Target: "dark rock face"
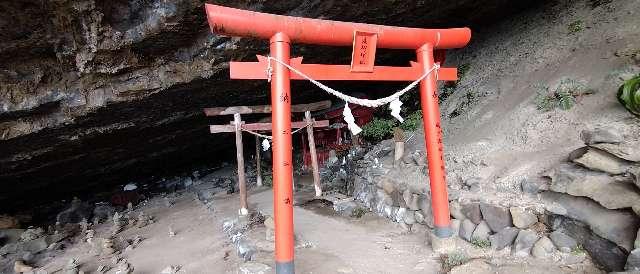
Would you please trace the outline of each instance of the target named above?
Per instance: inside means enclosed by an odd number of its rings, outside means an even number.
[[[233,81],[228,78],[228,60],[254,60],[254,53],[267,53],[265,41],[229,38],[210,34],[206,23],[202,0],[165,1],[161,0],[69,1],[26,0],[1,2],[0,33],[0,168],[0,202],[5,210],[36,201],[42,203],[64,195],[79,195],[125,183],[130,180],[186,170],[205,163],[214,163],[224,158],[220,152],[230,150],[224,136],[210,136],[206,125],[213,123],[227,123],[230,118],[206,119],[202,113],[203,107],[257,104],[268,103],[267,83],[262,81]],[[243,1],[221,0],[216,4],[279,14],[414,27],[447,27],[490,23],[507,14],[538,2],[497,0],[485,1],[370,1],[365,4],[351,1]],[[350,49],[298,46],[294,51],[310,62],[349,63]],[[377,62],[406,65],[413,55],[391,56],[380,50]],[[293,102],[300,103],[318,100],[325,96],[318,92],[294,93]],[[293,90],[310,89],[307,84],[295,84]],[[28,200],[19,198],[26,193],[30,196]],[[343,84],[340,88],[356,86]]]
[[[596,264],[600,265],[608,271],[621,271],[624,269],[627,259],[627,253],[620,247],[614,243],[593,233],[587,225],[572,219],[559,215],[549,215],[544,222],[554,230],[560,231],[575,238],[576,241],[582,245],[589,254]]]

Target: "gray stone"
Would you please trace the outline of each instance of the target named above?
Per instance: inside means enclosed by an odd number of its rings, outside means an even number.
[[[254,245],[248,240],[244,238],[240,238],[242,239],[237,240],[235,244],[236,248],[237,255],[241,258],[246,262],[252,260],[257,251],[257,247]]]
[[[107,203],[97,203],[93,211],[93,219],[95,223],[98,223],[103,222],[108,220],[113,216],[116,211],[114,207],[113,207]]]
[[[476,226],[470,219],[466,219],[464,220],[463,220],[460,226],[459,232],[459,236],[463,239],[470,242],[472,240],[472,236]]]
[[[625,173],[630,168],[630,164],[626,161],[619,158],[609,153],[599,149],[590,147],[584,147],[575,150],[569,154],[569,159],[573,162],[590,169],[616,175]]]
[[[270,273],[271,267],[265,264],[257,262],[246,262],[239,266],[239,273],[244,274],[265,274]]]
[[[39,228],[30,228],[24,231],[20,236],[20,241],[27,242],[25,241],[30,241],[39,238],[45,234],[44,230],[42,228],[38,227]]]
[[[451,216],[456,219],[463,220],[467,218],[463,213],[462,211],[462,207],[458,201],[456,200],[452,200],[449,205]]]
[[[555,192],[566,193],[573,196],[589,197],[605,207],[609,209],[634,208],[640,208],[640,193],[635,185],[629,182],[619,182],[614,178],[606,174],[589,170],[570,164],[564,164],[552,170],[549,174],[552,180],[550,189]]]
[[[412,157],[414,161],[417,166],[424,166],[426,163],[426,158],[424,154],[420,151],[415,151],[412,155]]]
[[[640,221],[635,214],[624,211],[606,209],[597,203],[589,199],[581,197],[576,197],[565,194],[552,192],[544,192],[541,196],[545,204],[547,210],[555,214],[562,215],[584,223],[590,227],[593,232],[601,237],[609,240],[624,248],[626,250],[632,250],[638,229],[640,226]]]
[[[636,238],[634,242],[634,249],[636,249],[640,248],[640,228],[637,233]]]
[[[421,194],[420,196],[419,194],[419,203],[421,211],[424,217],[424,222],[428,227],[433,228],[433,217],[431,201],[430,196]]]
[[[425,222],[425,218],[421,211],[415,211],[414,214],[415,219],[417,223],[423,224]]]
[[[549,189],[549,185],[547,181],[543,178],[526,178],[521,181],[521,187],[523,192],[527,194],[531,194],[534,195],[547,190]]]
[[[19,243],[18,245],[21,250],[28,251],[28,252],[37,253],[47,249],[49,245],[46,240],[46,237],[40,237],[40,238],[24,242]]]
[[[406,208],[407,206],[407,205],[403,196],[402,193],[396,190],[394,190],[390,195],[392,199],[393,202],[392,206],[397,207]]]
[[[631,251],[627,259],[625,267],[625,270],[638,271],[640,270],[640,249],[633,249],[635,250]]]
[[[516,256],[528,256],[533,246],[539,237],[534,231],[530,230],[520,230],[515,240],[512,250],[512,254]]]
[[[601,143],[610,143],[615,144],[619,143],[623,141],[622,135],[615,130],[610,128],[598,128],[591,130],[583,130],[580,135],[582,141],[587,145],[591,145]]]
[[[74,198],[71,203],[70,207],[59,213],[55,220],[61,224],[72,224],[79,223],[83,220],[90,220],[93,212],[93,208],[89,203],[83,202],[78,199]]]
[[[630,141],[632,142],[627,142],[616,144],[603,143],[591,145],[593,147],[600,149],[609,153],[621,159],[633,162],[640,162],[640,149],[637,148],[640,147],[640,141]]]
[[[0,244],[6,244],[15,243],[19,241],[21,236],[25,231],[24,229],[0,229],[0,238],[2,242]]]
[[[381,188],[388,194],[392,194],[396,189],[396,185],[395,181],[387,177],[383,177],[380,182],[381,184]]]
[[[462,204],[462,206],[461,210],[463,214],[475,224],[479,224],[482,220],[482,216],[479,203],[471,203],[467,204]]]
[[[492,204],[480,203],[480,208],[483,217],[493,232],[497,232],[507,227],[513,226],[511,215],[508,209],[500,206],[490,205]]]
[[[551,214],[544,219],[546,223],[555,230],[558,230],[574,238],[587,251],[594,262],[596,264],[608,272],[613,271],[620,271],[624,269],[628,253],[622,248],[611,241],[603,238],[594,233],[588,226],[583,223],[567,217],[559,215]]]
[[[420,198],[419,194],[411,193],[411,197],[410,200],[407,204],[408,208],[412,210],[420,210],[419,200]]]
[[[534,257],[539,258],[545,258],[551,255],[556,249],[556,248],[552,242],[547,236],[543,236],[535,243],[531,251],[531,253]]]
[[[453,232],[453,235],[459,235],[460,225],[461,227],[461,221],[457,219],[452,219],[451,222],[451,228]]]
[[[489,240],[491,243],[491,247],[497,250],[501,250],[508,246],[512,244],[516,238],[519,232],[519,229],[514,227],[507,227],[500,231],[495,234],[489,236]]]
[[[466,179],[463,183],[463,184],[466,188],[467,189],[473,192],[477,192],[481,190],[481,187],[483,179],[479,177],[473,177]]]
[[[577,247],[577,243],[576,240],[562,232],[558,231],[554,231],[548,236],[551,240],[560,251],[563,252],[567,253],[572,251],[573,249]]]
[[[476,227],[473,232],[472,236],[472,240],[488,240],[489,235],[491,231],[491,230],[485,221],[481,221]]]
[[[522,229],[525,229],[529,227],[538,221],[537,216],[534,214],[525,210],[524,208],[518,207],[512,207],[509,209],[511,214],[513,223],[515,227]]]
[[[4,255],[16,253],[18,250],[18,244],[16,243],[8,243],[10,244],[6,244],[0,248],[0,256],[4,256]]]
[[[414,211],[410,210],[408,210],[404,215],[404,220],[405,224],[411,225],[416,223],[416,221]]]

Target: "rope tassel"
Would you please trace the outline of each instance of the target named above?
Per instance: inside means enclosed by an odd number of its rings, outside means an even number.
[[[349,107],[347,102],[345,102],[345,107],[343,111],[344,120],[347,124],[348,128],[354,136],[359,134],[362,130],[355,122],[355,119]]]
[[[391,115],[395,118],[401,123],[405,122],[404,121],[403,117],[400,115],[401,107],[403,103],[397,98],[389,104],[389,108],[391,109]]]

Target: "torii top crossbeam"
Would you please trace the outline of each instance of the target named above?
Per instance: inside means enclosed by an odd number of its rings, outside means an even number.
[[[470,40],[471,32],[469,28],[429,29],[407,28],[303,18],[267,14],[206,4],[205,8],[208,22],[212,32],[217,34],[270,40],[270,58],[259,57],[258,62],[230,62],[230,74],[233,79],[270,79],[273,129],[273,178],[276,261],[277,274],[294,273],[293,206],[292,202],[291,103],[290,80],[308,79],[326,91],[346,101],[376,106],[388,103],[398,111],[400,103],[397,97],[388,97],[381,101],[377,100],[364,101],[335,91],[321,84],[317,80],[413,81],[420,84],[420,93],[430,184],[434,222],[434,233],[437,237],[446,238],[452,235],[449,212],[437,87],[437,80],[453,80],[457,78],[455,68],[439,68],[444,59],[444,50],[465,47]],[[302,64],[301,58],[290,58],[290,43],[353,47],[351,65]],[[377,47],[395,49],[416,49],[417,62],[408,67],[393,67],[375,66],[375,55]],[[355,126],[347,103],[345,110],[345,120],[350,127]],[[401,92],[405,92],[412,87],[413,83]]]
[[[467,28],[435,29],[424,29],[388,26],[304,18],[276,15],[242,10],[215,5],[206,4],[206,11],[209,24],[212,32],[231,36],[250,37],[267,40],[279,32],[286,34],[293,43],[335,46],[352,46],[354,31],[377,33],[377,47],[393,49],[417,49],[427,43],[434,45],[434,49],[449,49],[465,47],[471,39],[471,30]]]

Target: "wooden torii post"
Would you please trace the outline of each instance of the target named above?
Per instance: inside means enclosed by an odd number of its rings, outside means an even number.
[[[261,105],[257,106],[242,106],[222,107],[204,108],[205,116],[234,115],[234,120],[228,125],[210,125],[210,133],[235,132],[235,140],[237,155],[237,164],[238,180],[240,199],[240,214],[245,216],[248,212],[246,188],[246,178],[244,166],[244,156],[242,134],[242,130],[253,131],[272,131],[272,123],[255,123],[245,124],[242,120],[241,114],[262,114],[271,113],[271,105]],[[331,107],[331,102],[327,100],[308,104],[291,105],[292,112],[305,112],[305,121],[293,122],[291,127],[297,129],[306,128],[312,158],[314,185],[316,196],[322,196],[321,185],[313,132],[313,127],[329,127],[329,120],[314,121],[311,117],[311,111],[323,110]],[[256,152],[257,184],[261,187],[262,181],[259,136],[256,135]]]
[[[444,50],[465,47],[471,39],[471,31],[467,28],[433,29],[408,28],[283,16],[262,13],[205,4],[207,19],[212,32],[223,35],[270,40],[270,57],[258,56],[258,62],[230,62],[230,75],[232,79],[270,79],[273,129],[273,160],[276,273],[294,273],[294,242],[292,190],[291,115],[290,80],[307,80],[301,73],[314,80],[415,81],[419,79],[421,103],[431,190],[434,221],[434,234],[442,239],[453,235],[449,213],[437,88],[437,80],[457,80],[457,70],[453,68],[440,68],[445,56]],[[292,42],[307,44],[353,47],[351,65],[302,64],[302,58],[290,58],[290,47]],[[393,49],[411,49],[416,51],[417,61],[406,67],[375,66],[375,55],[377,47]]]

